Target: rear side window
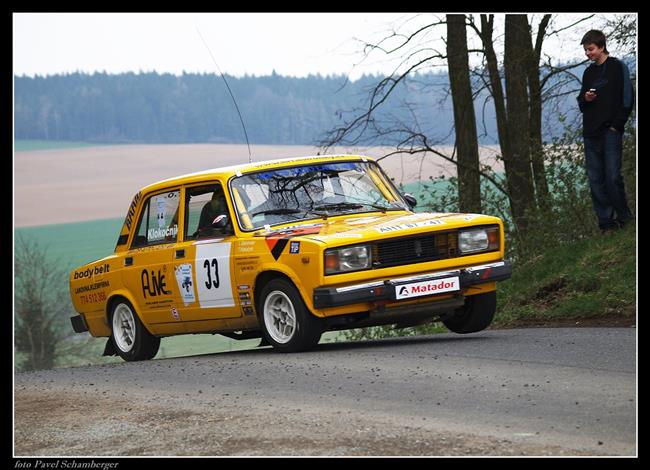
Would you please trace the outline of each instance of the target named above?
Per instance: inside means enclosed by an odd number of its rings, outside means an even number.
[[[177,241],[178,236],[178,213],[180,198],[180,189],[151,196],[144,204],[140,217],[136,234],[133,242],[132,247],[138,247],[147,246],[165,243],[173,243]]]

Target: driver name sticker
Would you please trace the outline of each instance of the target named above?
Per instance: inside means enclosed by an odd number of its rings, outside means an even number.
[[[192,264],[188,263],[189,264],[182,264],[175,267],[175,273],[178,286],[181,297],[185,306],[193,303],[196,301],[192,271]]]

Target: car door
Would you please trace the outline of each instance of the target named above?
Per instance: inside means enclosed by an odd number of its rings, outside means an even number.
[[[124,267],[122,274],[124,284],[130,291],[137,304],[134,306],[145,323],[153,324],[177,322],[173,310],[177,289],[175,285],[173,259],[174,250],[178,237],[178,213],[180,205],[180,188],[175,188],[152,194],[143,201],[135,233],[128,250],[124,255]]]
[[[184,215],[182,241],[175,248],[173,265],[179,294],[177,299],[179,315],[184,321],[191,322],[240,317],[241,313],[233,294],[231,251],[234,238],[231,222],[223,229],[212,229],[209,224],[216,218],[225,215],[231,219],[222,184],[216,182],[185,187],[184,204]]]

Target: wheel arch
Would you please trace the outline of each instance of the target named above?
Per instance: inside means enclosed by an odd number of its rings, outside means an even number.
[[[260,299],[260,293],[264,285],[275,279],[281,279],[287,281],[296,289],[309,313],[315,317],[319,317],[309,308],[309,304],[303,292],[302,285],[288,273],[275,269],[271,269],[259,273],[255,280],[254,288],[253,292],[255,301],[256,313],[259,319],[260,313],[259,303]]]
[[[131,294],[127,291],[117,291],[110,296],[107,300],[106,304],[105,317],[106,323],[110,330],[112,329],[110,318],[111,312],[115,304],[120,300],[124,300],[128,301],[132,308],[134,313],[138,318],[144,327],[149,333],[153,335],[149,326],[144,320],[136,307],[137,304]]]

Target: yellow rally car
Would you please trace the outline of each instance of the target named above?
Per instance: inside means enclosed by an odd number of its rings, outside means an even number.
[[[78,315],[70,318],[75,331],[108,338],[104,355],[118,354],[127,361],[149,359],[156,355],[162,337],[190,333],[217,333],[237,339],[260,338],[282,352],[305,350],[317,344],[323,332],[387,324],[406,327],[438,319],[457,334],[484,330],[492,321],[496,307],[496,282],[511,277],[511,264],[504,260],[503,222],[497,217],[475,214],[412,212],[416,202],[412,196],[401,194],[373,159],[361,156],[340,155],[285,159],[210,170],[169,179],[145,187],[134,196],[112,255],[74,270],[70,275],[70,292]]]

